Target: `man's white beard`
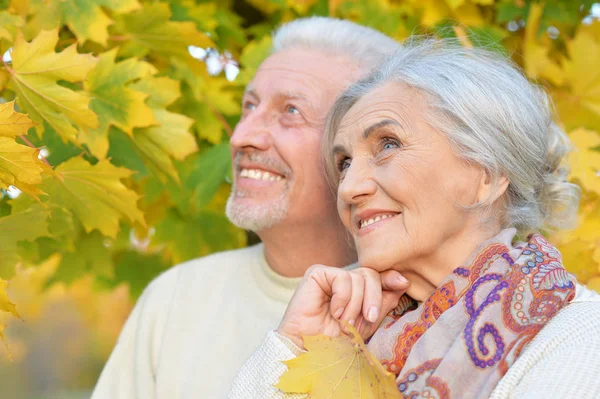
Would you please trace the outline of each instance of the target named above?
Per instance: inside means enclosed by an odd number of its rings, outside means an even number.
[[[236,190],[235,185],[227,201],[226,210],[226,215],[231,222],[238,227],[247,230],[255,232],[259,232],[274,226],[282,222],[287,217],[289,201],[285,191],[276,199],[260,205],[250,205],[240,204],[236,198],[243,198],[246,194],[241,190]]]

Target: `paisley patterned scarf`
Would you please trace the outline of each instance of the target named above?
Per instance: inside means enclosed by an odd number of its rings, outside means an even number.
[[[539,234],[530,236],[528,242],[511,245],[516,229],[504,230],[491,240],[480,245],[465,265],[454,270],[431,296],[418,306],[413,300],[405,296],[398,307],[390,312],[368,344],[369,349],[389,371],[396,375],[398,388],[405,398],[488,398],[498,382],[519,356],[525,347],[554,315],[575,297],[575,278],[563,269],[560,253]]]

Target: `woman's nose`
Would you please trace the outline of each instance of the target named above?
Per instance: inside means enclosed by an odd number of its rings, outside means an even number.
[[[265,151],[269,149],[272,144],[272,131],[274,127],[273,118],[265,114],[260,115],[256,114],[253,114],[238,123],[230,139],[230,143],[232,150],[253,149],[261,151]]]
[[[359,159],[354,159],[345,174],[338,188],[338,195],[341,200],[349,204],[356,204],[369,198],[376,192],[377,186],[376,182],[372,179],[370,168],[366,165],[366,161],[361,162]]]

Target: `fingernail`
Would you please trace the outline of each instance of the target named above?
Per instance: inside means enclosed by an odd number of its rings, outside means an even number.
[[[333,316],[334,316],[334,318],[338,319],[340,318],[342,314],[344,309],[342,308],[339,309],[335,312]]]
[[[408,283],[408,281],[404,276],[400,275],[398,275],[397,278],[400,282],[404,283]]]
[[[376,306],[371,306],[368,312],[367,319],[371,322],[373,323],[376,322],[379,314],[378,310]]]
[[[355,321],[353,320],[349,320],[348,323],[353,326],[354,326]]]

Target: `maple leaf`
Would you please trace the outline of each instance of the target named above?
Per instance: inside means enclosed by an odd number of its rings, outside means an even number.
[[[55,53],[54,48],[58,40],[58,29],[50,31],[42,31],[31,43],[26,42],[21,33],[18,34],[12,52],[12,67],[5,66],[11,76],[11,84],[17,94],[17,101],[21,108],[26,111],[33,120],[37,122],[36,128],[39,134],[43,134],[43,122],[45,121],[65,140],[75,141],[79,130],[96,128],[98,123],[96,114],[88,108],[89,96],[83,92],[77,92],[58,84],[57,81],[78,82],[84,80],[97,61],[92,55],[77,54],[75,45],[70,46],[60,53]]]
[[[198,149],[194,136],[189,131],[194,121],[186,116],[168,111],[166,107],[180,97],[179,82],[166,77],[144,79],[132,85],[133,88],[149,95],[147,103],[152,109],[154,116],[158,122],[157,126],[136,130],[134,134],[134,141],[142,153],[151,163],[159,173],[165,173],[178,182],[179,177],[170,157],[181,160]]]
[[[285,362],[289,370],[282,375],[276,387],[287,393],[309,393],[308,398],[321,399],[321,398],[340,399],[354,398],[371,399],[402,398],[395,383],[395,376],[385,370],[378,360],[369,352],[357,331],[352,326],[346,325],[350,332],[348,336],[333,338],[322,335],[311,337],[303,337],[307,352]]]
[[[14,111],[14,101],[0,104],[0,137],[10,137],[14,138],[18,136],[27,134],[28,129],[36,125],[26,115]]]
[[[88,92],[94,96],[89,107],[98,115],[99,123],[98,128],[91,131],[81,132],[79,136],[80,141],[87,144],[93,154],[101,159],[105,157],[108,150],[108,131],[111,125],[115,126],[132,136],[134,127],[147,127],[158,123],[151,109],[145,102],[148,94],[133,89],[126,84],[153,74],[157,71],[152,65],[132,58],[116,63],[115,61],[117,50],[115,49],[100,55],[98,64],[88,75],[85,87]]]
[[[570,133],[569,137],[576,147],[576,149],[572,155],[570,160],[571,172],[571,177],[578,179],[584,188],[600,195],[600,152],[593,148],[600,148],[600,134],[581,128]]]
[[[123,184],[120,179],[129,177],[133,172],[127,169],[114,166],[107,160],[102,160],[95,165],[91,165],[83,159],[77,157],[69,160],[58,166],[55,171],[55,176],[45,177],[42,187],[49,195],[49,202],[69,209],[81,222],[87,232],[97,228],[102,234],[115,238],[119,228],[119,220],[125,217],[132,221],[145,225],[143,214],[137,207],[138,195]]]
[[[170,21],[171,13],[168,4],[164,3],[147,4],[141,11],[121,15],[117,17],[115,26],[117,31],[122,35],[118,40],[124,42],[120,48],[120,55],[125,57],[130,56],[142,57],[153,51],[163,55],[190,58],[187,46],[192,45],[205,48],[215,46],[211,39],[205,34],[197,31],[195,23],[189,21],[183,22]]]
[[[117,13],[126,13],[140,8],[141,4],[136,0],[78,0],[60,1],[30,0],[20,13],[33,14],[29,24],[30,33],[34,35],[42,29],[51,29],[60,24],[66,24],[76,37],[79,43],[83,43],[88,39],[106,46],[108,35],[108,27],[114,22],[102,8],[109,9]]]
[[[26,115],[14,112],[14,102],[8,103],[0,104],[0,188],[7,189],[11,184],[15,187],[37,199],[39,194],[43,193],[36,185],[41,184],[42,178],[41,173],[50,171],[50,167],[40,160],[38,156],[39,152],[38,149],[19,144],[14,141],[14,137],[26,134],[27,130],[35,124]]]
[[[582,126],[591,129],[600,130],[600,69],[596,67],[600,64],[600,21],[595,21],[592,26],[582,26],[573,40],[567,40],[566,45],[569,57],[562,62],[562,72],[557,80],[561,82],[562,86],[553,92],[558,112],[568,131]]]
[[[6,189],[12,185],[27,193],[37,198],[37,195],[43,193],[39,188],[34,187],[42,182],[42,173],[52,170],[38,158],[39,150],[35,148],[30,147],[16,143],[13,139],[5,137],[0,137],[0,188]]]
[[[14,213],[0,218],[0,278],[7,279],[13,277],[15,270],[15,266],[20,260],[18,253],[17,243],[21,241],[32,241],[40,237],[49,235],[47,220],[48,211],[39,204],[35,204],[20,212]]]

